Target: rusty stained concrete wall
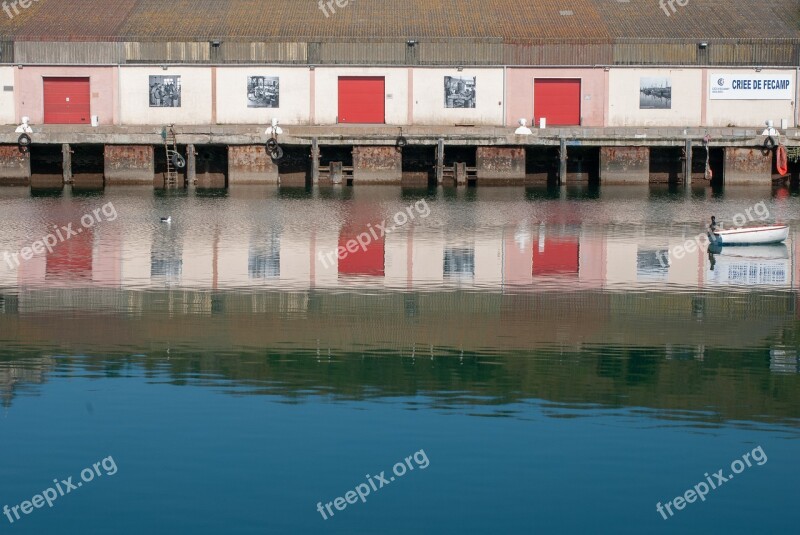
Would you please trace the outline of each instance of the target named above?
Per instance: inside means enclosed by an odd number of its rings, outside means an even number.
[[[736,184],[771,184],[773,160],[773,150],[763,151],[759,148],[743,148],[725,147],[723,182],[727,185]]]
[[[650,147],[630,147],[600,147],[600,180],[602,184],[629,183],[649,184]]]
[[[21,153],[17,145],[0,145],[0,185],[6,186],[21,185],[29,185],[31,176],[30,153]]]
[[[476,153],[476,159],[477,177],[479,181],[486,180],[524,180],[526,168],[526,152],[525,148],[519,147],[494,147],[482,146],[477,148]]]
[[[353,183],[369,183],[400,184],[402,176],[402,150],[393,146],[354,146],[353,151]]]
[[[228,149],[228,185],[241,184],[277,184],[279,180],[278,166],[269,155],[264,145],[230,145]]]
[[[104,152],[104,169],[105,181],[107,185],[132,184],[142,184],[153,185],[155,172],[154,161],[154,149],[152,145],[105,145]]]

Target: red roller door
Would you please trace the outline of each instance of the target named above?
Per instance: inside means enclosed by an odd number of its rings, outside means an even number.
[[[49,124],[90,124],[90,83],[89,78],[44,78],[44,123]]]
[[[538,124],[540,118],[545,117],[547,126],[563,126],[580,125],[581,91],[581,79],[536,79],[534,83],[534,116],[535,124]]]
[[[385,122],[385,99],[384,95],[385,87],[385,81],[383,77],[339,77],[338,82],[338,122],[343,123],[377,123],[381,124]]]

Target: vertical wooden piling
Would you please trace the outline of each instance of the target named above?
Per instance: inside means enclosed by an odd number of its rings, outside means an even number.
[[[62,153],[63,157],[62,164],[62,168],[63,180],[64,184],[68,184],[72,183],[72,153],[69,144],[62,144]]]
[[[565,185],[567,178],[567,147],[565,138],[560,138],[559,160],[559,185]]]
[[[436,159],[436,174],[437,184],[441,185],[443,182],[444,150],[444,139],[440,138],[437,144]]]
[[[195,185],[196,175],[196,155],[195,146],[192,144],[188,144],[186,148],[186,180],[188,184]]]
[[[691,139],[687,139],[685,145],[684,177],[684,186],[688,188],[691,186],[692,176],[692,162],[693,152],[692,143]]]
[[[312,183],[316,185],[319,181],[320,151],[317,137],[313,137],[312,140],[311,154],[312,164],[311,175]]]

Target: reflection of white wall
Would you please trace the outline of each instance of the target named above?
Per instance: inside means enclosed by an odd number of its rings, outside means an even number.
[[[280,281],[299,287],[306,288],[310,285],[311,275],[311,259],[312,249],[310,235],[305,231],[295,230],[290,228],[283,231],[280,238]]]
[[[440,124],[451,125],[459,123],[498,125],[503,123],[503,69],[464,69],[461,73],[453,69],[430,68],[416,68],[413,74],[414,108],[414,124]],[[476,108],[445,108],[444,76],[461,77],[476,77],[475,93],[476,97]]]
[[[794,109],[792,100],[710,100],[708,94],[703,97],[707,99],[707,126],[725,127],[731,124],[739,127],[746,126],[764,127],[766,120],[773,120],[776,127],[780,127],[780,120],[784,118],[789,120],[789,125],[794,126]],[[752,69],[727,71],[723,70],[709,69],[709,74],[734,75],[738,72],[744,72],[750,74],[755,74]],[[758,74],[765,75],[773,73],[783,75],[790,74],[794,80],[796,71],[791,70],[766,69]],[[710,78],[708,84],[715,83]]]
[[[335,124],[338,116],[338,77],[343,76],[376,76],[385,78],[385,123],[390,124],[406,124],[408,107],[408,85],[407,68],[384,68],[354,67],[350,68],[334,67],[317,67],[315,71],[315,111],[317,124]]]
[[[150,285],[151,269],[151,259],[152,237],[149,232],[136,232],[128,235],[136,238],[127,240],[123,238],[123,242],[121,248],[122,259],[121,264],[121,286],[133,286]]]
[[[220,287],[231,286],[236,286],[240,287],[252,284],[249,274],[248,267],[251,240],[251,236],[246,233],[240,232],[225,232],[220,235],[219,240],[220,244],[224,244],[224,248],[220,249],[217,268],[218,284]]]
[[[384,282],[386,286],[400,289],[406,287],[408,283],[408,269],[409,253],[408,249],[409,241],[413,239],[411,233],[405,232],[394,232],[385,237],[385,241],[384,260],[385,278]]]
[[[700,254],[705,254],[697,248],[697,243],[690,237],[688,242],[694,246],[694,252],[685,251],[685,247],[687,243],[687,239],[679,239],[671,240],[669,245],[670,251],[669,258],[670,262],[668,280],[670,284],[688,285],[695,286],[699,283],[699,274],[701,263]],[[677,257],[673,248],[678,246],[684,246],[684,251],[681,258]]]
[[[2,87],[14,87],[14,72],[13,67],[4,67],[0,66],[0,124],[15,124],[15,118],[14,91],[4,91]]]
[[[211,69],[207,67],[170,67],[165,71],[157,65],[146,67],[124,67],[120,69],[120,89],[121,123],[130,125],[153,124],[210,124],[212,108],[211,95]],[[181,98],[181,107],[171,108],[149,107],[149,77],[151,76],[180,76],[182,89]]]
[[[484,234],[476,236],[474,244],[475,258],[475,282],[483,286],[498,286],[502,284],[503,273],[502,272],[503,250],[502,233],[499,233],[495,236]]]
[[[607,282],[610,284],[635,284],[637,281],[637,263],[638,245],[624,242],[609,238],[607,242],[607,262],[606,266]]]
[[[335,253],[338,246],[339,233],[338,229],[332,228],[324,230],[317,229],[315,239],[314,261],[315,269],[314,281],[316,286],[327,287],[336,286],[338,282],[338,258]]]
[[[444,279],[444,256],[445,242],[444,238],[441,234],[427,233],[423,236],[417,234],[412,245],[412,280],[416,283],[441,283]]]
[[[188,287],[207,288],[211,288],[213,284],[214,236],[209,233],[197,233],[183,243],[183,258],[181,284]]]
[[[701,121],[701,104],[704,97],[702,93],[702,71],[698,69],[672,69],[612,68],[609,73],[609,103],[608,126],[699,126]],[[671,109],[639,109],[640,101],[640,78],[670,77],[672,90]]]
[[[217,71],[217,119],[220,124],[268,124],[272,118],[277,118],[284,124],[307,124],[310,116],[310,76],[308,68],[274,67],[219,67]],[[247,83],[249,76],[270,76],[279,78],[279,104],[277,108],[248,108]]]

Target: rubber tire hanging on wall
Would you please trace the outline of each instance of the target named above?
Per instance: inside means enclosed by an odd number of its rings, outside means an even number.
[[[18,141],[18,145],[21,147],[26,147],[30,145],[31,143],[31,138],[28,134],[24,133],[19,136]]]
[[[174,167],[178,169],[183,169],[186,165],[186,161],[184,157],[176,152],[171,155],[171,162]]]
[[[284,153],[283,148],[276,144],[275,149],[270,151],[270,155],[273,161],[277,161],[284,157]]]

